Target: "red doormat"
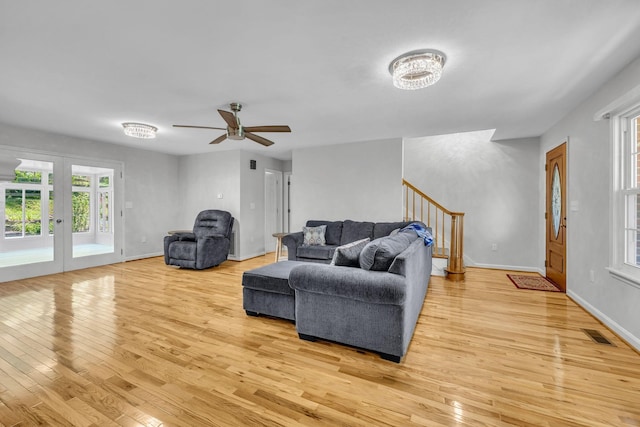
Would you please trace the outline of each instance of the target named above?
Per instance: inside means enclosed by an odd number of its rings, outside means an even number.
[[[551,282],[545,278],[541,276],[512,274],[507,274],[507,275],[517,288],[522,289],[535,290],[557,292],[561,291]]]

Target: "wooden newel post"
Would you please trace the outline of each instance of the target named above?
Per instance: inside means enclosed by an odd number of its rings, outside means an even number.
[[[447,279],[455,281],[464,280],[464,274],[465,272],[463,262],[463,223],[464,213],[451,213],[451,232],[449,265],[445,270],[447,274]]]

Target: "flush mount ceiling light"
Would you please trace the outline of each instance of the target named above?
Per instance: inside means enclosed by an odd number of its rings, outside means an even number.
[[[435,50],[427,49],[413,51],[403,54],[392,61],[389,67],[389,71],[393,78],[393,83],[395,87],[406,90],[411,90],[420,89],[431,85],[437,82],[441,76],[446,57],[442,52]]]
[[[122,123],[124,130],[125,135],[137,138],[146,139],[155,138],[156,136],[157,128],[153,126],[145,124],[139,123],[133,123],[129,122],[127,123]]]

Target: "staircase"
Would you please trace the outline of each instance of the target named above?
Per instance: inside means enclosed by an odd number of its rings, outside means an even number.
[[[434,270],[434,275],[446,275],[447,279],[456,281],[464,280],[463,249],[463,227],[464,213],[451,211],[445,208],[418,189],[414,185],[403,179],[404,215],[404,221],[411,221],[418,220],[431,227],[434,240],[433,250]],[[449,233],[449,241],[445,240]],[[444,273],[438,274],[440,269]]]

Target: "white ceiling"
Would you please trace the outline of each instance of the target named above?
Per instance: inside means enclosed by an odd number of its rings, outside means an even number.
[[[176,154],[193,154],[240,148],[286,160],[294,148],[397,137],[411,137],[496,128],[494,139],[538,136],[640,54],[640,1],[636,0],[316,0],[238,0],[230,1],[192,0],[28,1],[0,0],[0,122],[96,140]],[[393,87],[388,71],[389,62],[403,52],[425,48],[439,49],[448,56],[442,79],[432,87],[418,91],[403,91]],[[289,124],[292,134],[260,134],[277,142],[268,149],[248,140],[208,145],[222,131],[172,128],[172,123],[225,127],[216,109],[227,109],[232,100],[244,103],[241,119],[245,126]],[[123,136],[120,122],[138,121],[159,127],[156,140],[141,140]]]

